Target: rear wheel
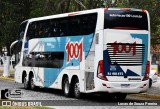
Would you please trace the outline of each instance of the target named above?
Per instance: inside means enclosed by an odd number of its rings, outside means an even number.
[[[80,86],[78,78],[76,78],[73,85],[74,97],[76,98],[80,98],[82,94],[80,92]]]
[[[28,90],[30,87],[29,86],[29,82],[27,81],[27,77],[26,75],[23,79],[24,88]]]
[[[31,90],[36,90],[36,87],[34,81],[34,79],[33,75],[30,79],[30,86]]]
[[[65,78],[63,81],[62,88],[63,92],[66,97],[70,97],[71,95],[71,90],[68,78]]]

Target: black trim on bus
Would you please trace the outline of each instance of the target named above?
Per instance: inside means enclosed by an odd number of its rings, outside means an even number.
[[[135,11],[119,10],[108,10],[104,12],[104,29],[114,29],[129,30],[148,30],[148,22],[147,13],[140,11]]]
[[[28,28],[27,35],[27,40],[35,38],[39,38],[56,37],[62,37],[71,36],[88,35],[94,33],[96,28],[97,20],[97,13],[88,13],[90,14],[85,14],[81,15],[71,16],[60,18],[55,18],[43,20],[35,21],[30,23]]]

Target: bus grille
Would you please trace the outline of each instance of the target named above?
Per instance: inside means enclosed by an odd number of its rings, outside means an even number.
[[[136,44],[136,42],[132,44],[130,43],[118,43],[114,42],[116,43],[108,43],[107,46],[108,55],[107,60],[110,64],[111,65],[116,65],[116,64],[120,65],[129,66],[142,65],[143,63],[145,51],[145,45],[143,44]]]

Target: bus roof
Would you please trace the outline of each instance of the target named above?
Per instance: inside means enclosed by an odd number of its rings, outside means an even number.
[[[27,21],[32,22],[42,20],[49,19],[58,18],[70,16],[80,15],[90,13],[98,12],[104,10],[124,10],[139,11],[144,11],[148,12],[146,10],[131,8],[96,8],[98,9],[93,9],[89,10],[79,11],[67,13],[58,14],[46,16],[34,18],[29,19],[24,21],[24,22]]]
[[[99,8],[97,9],[93,9],[89,10],[79,11],[67,13],[58,14],[46,16],[34,18],[28,19],[29,22],[32,22],[42,20],[49,19],[58,18],[70,16],[79,15],[84,14],[97,12],[105,8]]]

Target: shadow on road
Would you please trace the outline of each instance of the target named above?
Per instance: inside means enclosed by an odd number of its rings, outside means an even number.
[[[129,99],[119,101],[111,99],[110,96],[106,95],[108,94],[103,93],[101,96],[101,94],[93,93],[95,94],[91,93],[93,94],[83,94],[81,99],[77,99],[72,96],[69,98],[74,98],[72,99],[77,100],[83,102],[88,102],[97,103],[95,104],[100,103],[100,104],[102,103],[106,103],[104,104],[108,103],[113,105],[113,104],[117,105],[117,102],[141,102],[139,101],[144,102],[144,100],[137,100],[139,99],[135,100],[127,100]],[[36,92],[47,93],[53,94],[54,97],[54,95],[57,96],[62,96],[63,98],[64,94],[63,96],[63,91],[61,90],[56,89],[42,88],[38,88],[36,91]],[[20,89],[25,89],[21,87]]]

